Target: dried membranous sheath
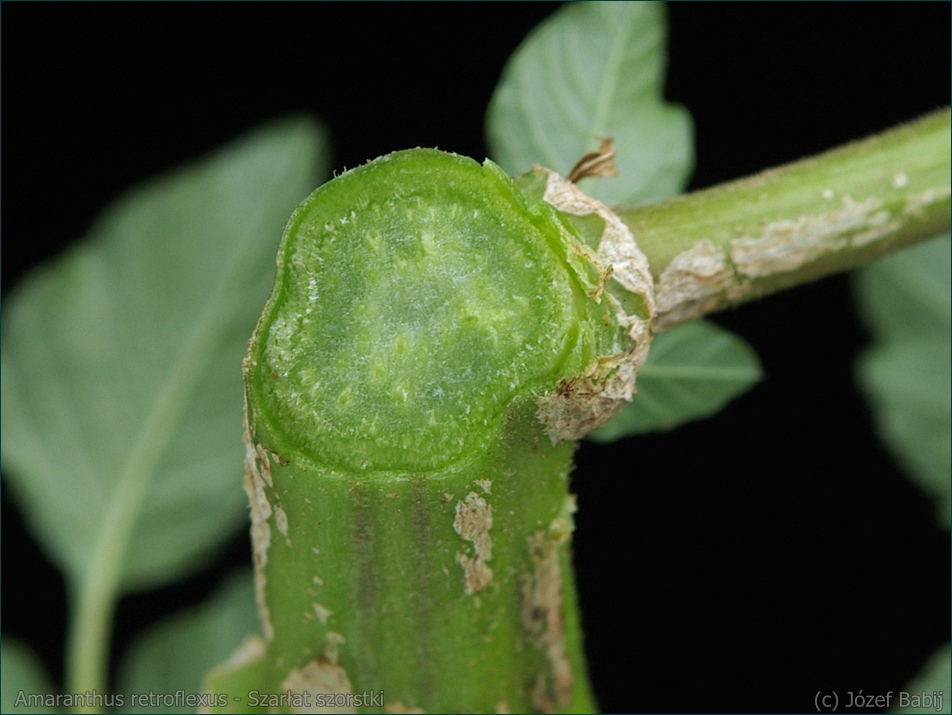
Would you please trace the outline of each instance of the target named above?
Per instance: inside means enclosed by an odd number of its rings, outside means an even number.
[[[314,707],[317,694],[342,694],[333,704],[354,711],[497,712],[589,710],[593,705],[581,655],[581,636],[568,548],[575,506],[567,484],[575,440],[613,415],[630,398],[636,370],[646,357],[654,301],[648,266],[627,229],[606,209],[551,172],[539,168],[514,182],[496,166],[433,150],[416,149],[391,154],[344,174],[318,189],[293,213],[279,252],[276,285],[251,341],[245,363],[248,473],[258,604],[264,633],[208,678],[212,688],[305,695],[277,706],[290,711]]]

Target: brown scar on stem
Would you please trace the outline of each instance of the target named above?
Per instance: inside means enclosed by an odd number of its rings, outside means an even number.
[[[493,571],[486,563],[492,559],[492,542],[489,532],[492,526],[492,509],[485,499],[471,491],[464,500],[456,503],[453,527],[457,534],[472,543],[473,551],[472,557],[457,551],[456,560],[464,570],[464,590],[467,595],[473,594],[484,588],[492,581]]]
[[[949,199],[952,187],[944,187],[942,188],[931,188],[917,194],[912,195],[908,198],[904,207],[905,213],[914,216],[921,216],[926,209],[933,204]]]
[[[822,213],[769,222],[756,232],[740,229],[740,235],[730,242],[727,253],[703,237],[674,257],[659,277],[656,286],[657,317],[652,327],[655,333],[702,316],[724,303],[737,302],[750,292],[756,280],[796,270],[828,254],[853,248],[859,248],[890,238],[902,225],[901,214],[915,216],[931,205],[949,198],[950,188],[931,189],[909,197],[899,211],[888,209],[885,200],[873,196],[858,202],[848,195],[841,196],[837,207]],[[831,202],[836,196],[827,188],[822,195]],[[902,184],[901,179],[894,179],[893,185]]]
[[[724,293],[736,279],[733,268],[724,252],[707,239],[702,239],[672,259],[659,278],[656,285],[657,316],[653,325],[654,332],[660,332],[674,325],[700,317],[719,304]]]
[[[333,664],[338,664],[339,660],[339,647],[346,642],[344,637],[340,634],[333,631],[328,631],[325,638],[325,647],[323,651],[323,655],[327,660]]]
[[[884,205],[882,200],[871,197],[859,203],[848,196],[842,196],[842,208],[815,215],[802,216],[796,219],[784,219],[766,224],[757,236],[746,236],[733,240],[730,245],[730,256],[737,270],[743,277],[760,278],[796,269],[829,251],[849,245],[849,238],[841,234],[851,231],[858,232],[865,227],[869,215]]]
[[[281,466],[287,466],[290,462],[276,452],[270,449],[266,449],[266,452]]]
[[[279,687],[282,691],[309,696],[301,699],[308,705],[291,704],[292,713],[354,713],[358,710],[349,699],[345,705],[325,707],[315,706],[320,701],[315,696],[323,695],[353,695],[353,686],[346,671],[338,663],[330,661],[323,655],[305,664],[301,669],[292,669]]]
[[[316,615],[321,624],[322,625],[326,626],[329,618],[334,612],[320,604],[313,601],[312,605]]]
[[[275,515],[276,526],[279,532],[286,537],[288,533],[288,524],[286,512],[283,509],[279,504],[275,504],[273,507]],[[290,539],[286,539],[289,546],[290,544]]]
[[[544,654],[548,663],[548,671],[539,674],[532,692],[532,705],[540,711],[549,712],[564,708],[571,700],[574,684],[574,672],[566,649],[563,590],[563,577],[559,560],[561,548],[570,538],[574,527],[573,515],[576,510],[575,496],[570,494],[566,499],[561,512],[547,528],[528,537],[527,544],[533,567],[531,572],[522,576],[521,601],[521,621],[529,644]]]
[[[488,479],[480,479],[478,480],[474,480],[474,483],[482,489],[487,495],[491,494],[492,480]]]
[[[272,513],[271,505],[265,491],[265,480],[262,473],[259,450],[255,448],[250,433],[247,404],[245,402],[243,438],[246,450],[243,487],[249,499],[251,523],[251,535],[253,550],[255,593],[258,614],[266,641],[270,642],[273,638],[274,633],[266,598],[266,576],[264,570],[267,564],[271,537],[269,519]],[[267,478],[271,481],[270,466],[266,469]]]
[[[269,452],[260,444],[256,444],[254,448],[256,453],[258,463],[261,475],[269,487],[273,488],[273,480],[271,464],[267,456]]]
[[[768,223],[754,236],[744,236],[733,240],[730,245],[730,258],[737,272],[742,278],[753,279],[769,277],[783,272],[794,271],[828,253],[865,245],[889,237],[899,228],[901,221],[888,210],[883,199],[871,197],[859,202],[848,195],[844,195],[838,208],[823,213],[803,216],[793,219],[784,219]]]

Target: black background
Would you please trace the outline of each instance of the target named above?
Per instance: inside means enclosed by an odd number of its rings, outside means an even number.
[[[837,276],[718,316],[717,321],[742,333],[758,349],[768,375],[763,383],[712,420],[606,447],[582,444],[573,483],[579,497],[576,559],[592,678],[604,711],[807,711],[818,689],[877,693],[900,689],[949,633],[949,537],[933,525],[932,506],[900,473],[875,439],[870,415],[852,383],[852,362],[868,338],[852,311],[846,278]],[[2,286],[4,295],[26,270],[81,235],[100,209],[129,185],[203,153],[270,117],[297,110],[320,115],[333,133],[335,168],[351,167],[391,150],[420,144],[484,158],[483,115],[502,66],[521,38],[557,4],[38,4],[2,3]],[[707,186],[861,137],[949,103],[950,5],[946,3],[759,4],[679,3],[670,6],[670,62],[667,96],[692,110],[697,133],[697,168],[691,188]],[[3,490],[2,632],[24,638],[38,650],[55,678],[61,678],[66,596],[61,578],[32,541]],[[199,602],[230,567],[249,562],[248,538],[239,536],[217,567],[184,583],[120,602],[113,653],[119,656],[137,630],[184,605]]]

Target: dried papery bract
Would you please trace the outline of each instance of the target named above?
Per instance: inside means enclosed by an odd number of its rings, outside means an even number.
[[[606,299],[613,309],[616,324],[627,331],[632,345],[613,354],[600,355],[587,366],[583,373],[567,381],[560,381],[557,390],[548,394],[539,401],[541,419],[551,440],[580,439],[615,416],[632,397],[635,391],[636,375],[647,358],[656,313],[653,280],[647,258],[639,248],[632,232],[608,207],[586,195],[572,182],[547,169],[536,167],[534,171],[546,175],[543,200],[564,214],[579,217],[594,216],[601,220],[602,234],[590,238],[598,248],[592,264],[599,265],[603,278],[595,297]],[[637,309],[631,310],[632,298],[637,299]]]

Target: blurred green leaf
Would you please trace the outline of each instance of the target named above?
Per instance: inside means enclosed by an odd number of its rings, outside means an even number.
[[[186,703],[164,698],[156,699],[154,707],[138,698],[133,703],[132,694],[174,694],[179,691],[193,696],[202,693],[202,682],[205,672],[228,659],[247,637],[260,631],[257,619],[253,579],[251,571],[243,571],[232,576],[202,605],[177,614],[154,626],[135,641],[121,660],[118,676],[118,691],[124,695],[125,712],[171,713],[197,709]]]
[[[933,337],[938,339],[947,334],[952,323],[952,302],[949,297],[952,283],[952,242],[946,236],[897,253],[856,272],[854,278],[857,297],[857,308],[877,339],[898,339],[908,337]]]
[[[952,647],[947,643],[934,652],[915,679],[904,687],[905,701],[902,692],[892,700],[892,712],[905,713],[930,713],[934,715],[938,713],[952,713]],[[937,702],[936,693],[941,697],[941,702]]]
[[[487,137],[493,159],[512,175],[524,172],[537,162],[566,176],[582,155],[599,147],[597,137],[614,137],[618,178],[583,179],[580,185],[585,192],[608,204],[637,204],[670,197],[683,191],[693,167],[693,130],[689,113],[682,107],[662,101],[666,61],[666,9],[662,3],[594,2],[567,5],[533,31],[509,60],[491,102],[487,117]]]
[[[938,500],[938,518],[948,529],[952,518],[952,489],[949,478],[952,466],[952,385],[950,370],[952,331],[952,308],[950,298],[952,287],[952,241],[946,236],[887,258],[858,272],[855,277],[857,304],[874,337],[872,345],[862,353],[857,363],[857,379],[871,406],[880,437],[907,473],[929,494]]]
[[[598,442],[610,442],[626,436],[653,431],[670,429],[684,423],[715,414],[731,400],[747,391],[762,378],[762,371],[755,351],[740,337],[708,321],[699,320],[678,326],[655,337],[651,345],[646,363],[638,374],[636,382],[637,392],[630,403],[606,425],[590,434],[588,438]]]
[[[2,640],[2,658],[0,658],[0,713],[53,713],[60,712],[58,708],[46,706],[47,696],[56,694],[42,664],[36,656],[26,645],[15,639],[5,635]]]
[[[20,283],[4,307],[2,354],[2,459],[5,476],[31,527],[52,558],[65,570],[72,585],[87,579],[109,592],[156,585],[184,575],[247,521],[245,497],[241,488],[243,451],[241,436],[242,355],[273,281],[275,252],[285,223],[293,209],[317,184],[326,160],[324,132],[311,119],[295,118],[269,124],[198,162],[151,181],[119,199],[104,212],[82,242]]]

